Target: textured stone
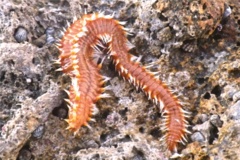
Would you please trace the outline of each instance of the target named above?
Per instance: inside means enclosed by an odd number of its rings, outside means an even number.
[[[103,65],[102,74],[111,78],[107,84],[111,90],[107,91],[113,98],[101,99],[97,104],[98,114],[94,116],[96,123],[90,122],[91,130],[83,126],[76,136],[66,130],[67,124],[63,119],[67,118],[68,110],[65,103],[60,104],[65,95],[56,99],[50,99],[54,94],[49,94],[48,89],[52,85],[51,81],[57,83],[60,88],[67,88],[71,82],[66,75],[53,71],[59,67],[52,64],[52,59],[57,59],[58,51],[52,43],[62,37],[61,31],[67,26],[67,22],[72,22],[75,17],[79,17],[86,11],[87,13],[103,11],[107,14],[115,13],[114,18],[127,22],[126,26],[132,34],[128,36],[129,41],[136,47],[131,50],[132,54],[143,57],[140,62],[146,65],[151,62],[158,62],[150,70],[159,71],[159,78],[167,83],[179,98],[185,110],[192,112],[192,117],[189,118],[190,125],[189,129],[194,133],[188,136],[189,141],[186,146],[180,146],[178,149],[182,159],[238,159],[239,147],[239,127],[238,112],[240,77],[240,53],[239,49],[240,43],[239,31],[240,11],[239,0],[188,0],[184,1],[170,0],[150,0],[146,1],[130,0],[95,1],[89,0],[52,0],[48,1],[4,0],[0,2],[0,121],[1,132],[0,141],[5,144],[0,146],[0,152],[8,152],[13,151],[12,159],[28,159],[32,157],[39,159],[166,159],[172,155],[165,150],[165,145],[159,140],[162,136],[161,126],[162,119],[159,107],[152,104],[141,91],[137,91],[125,81],[118,77],[111,62],[106,58]],[[24,28],[27,32],[24,42],[18,43],[14,35],[19,27]],[[44,126],[44,134],[39,138],[31,136],[40,124]],[[29,108],[28,115],[23,115],[24,107]],[[45,105],[46,111],[36,107]],[[12,146],[4,149],[2,146]],[[6,138],[10,139],[6,145]],[[40,99],[46,96],[44,100]]]

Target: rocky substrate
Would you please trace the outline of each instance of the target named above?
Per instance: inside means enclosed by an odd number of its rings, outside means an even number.
[[[40,159],[109,159],[160,160],[169,159],[171,154],[160,140],[163,135],[160,126],[162,119],[159,107],[154,105],[141,91],[136,91],[134,87],[117,75],[110,60],[106,59],[103,65],[102,74],[112,78],[105,84],[111,88],[108,93],[113,97],[99,100],[97,104],[99,112],[95,117],[96,121],[90,123],[92,129],[82,127],[76,137],[66,129],[67,124],[64,120],[68,114],[68,109],[63,99],[68,97],[62,90],[68,87],[71,82],[67,76],[55,71],[59,66],[53,64],[53,60],[57,59],[59,52],[54,43],[62,36],[61,31],[67,26],[67,22],[71,22],[85,13],[90,13],[103,11],[107,14],[114,14],[114,18],[127,22],[125,26],[130,29],[131,34],[127,38],[135,46],[130,53],[142,57],[141,62],[144,66],[151,62],[159,61],[151,70],[159,72],[160,79],[166,82],[184,104],[184,109],[191,112],[192,116],[188,120],[190,125],[189,130],[193,133],[188,136],[188,144],[179,146],[180,160],[227,159],[239,160],[240,128],[240,28],[240,5],[238,0],[188,0],[184,1],[166,0],[150,0],[146,1],[130,0],[121,1],[117,0],[103,0],[99,1],[85,0],[37,0],[33,1],[19,0],[1,0],[0,5],[0,143],[0,159],[17,159],[21,160]]]

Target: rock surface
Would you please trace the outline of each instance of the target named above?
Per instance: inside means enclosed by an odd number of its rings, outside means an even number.
[[[187,0],[183,1],[171,0],[150,0],[146,1],[130,0],[121,1],[117,0],[103,0],[99,1],[85,0],[38,0],[34,1],[18,0],[1,0],[0,5],[0,132],[0,159],[118,159],[168,159],[171,155],[165,148],[165,144],[160,142],[162,135],[160,128],[162,121],[159,107],[152,104],[142,92],[135,90],[133,86],[118,77],[111,62],[107,60],[103,64],[102,74],[112,78],[107,84],[111,89],[107,92],[113,96],[108,99],[102,99],[96,104],[100,112],[95,116],[96,122],[91,124],[92,130],[82,127],[76,136],[66,130],[67,124],[63,119],[67,118],[68,109],[62,100],[68,96],[59,90],[69,87],[69,78],[54,70],[58,67],[51,62],[60,54],[53,44],[62,36],[60,31],[67,26],[67,22],[72,22],[75,17],[79,17],[85,12],[89,13],[103,11],[107,14],[114,14],[114,18],[127,22],[126,26],[133,33],[127,37],[131,43],[136,46],[130,52],[138,56],[143,56],[141,62],[144,66],[151,62],[160,61],[152,70],[159,71],[160,79],[164,81],[175,91],[181,101],[186,103],[184,109],[193,113],[189,119],[191,134],[187,145],[179,147],[180,159],[186,160],[191,159],[239,159],[240,129],[239,112],[240,104],[240,36],[240,5],[238,0]]]

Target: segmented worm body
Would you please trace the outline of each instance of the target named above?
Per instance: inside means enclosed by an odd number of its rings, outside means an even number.
[[[162,128],[166,133],[163,139],[166,141],[168,149],[175,152],[178,142],[183,142],[182,140],[188,132],[187,128],[186,113],[182,108],[179,101],[171,92],[165,84],[155,77],[153,73],[141,66],[134,56],[133,56],[128,52],[131,47],[126,37],[127,33],[127,29],[122,26],[124,23],[116,20],[111,16],[107,16],[101,13],[96,14],[91,14],[85,15],[68,27],[59,45],[61,53],[60,58],[58,61],[62,66],[61,70],[69,75],[72,79],[72,85],[69,92],[69,100],[67,100],[69,104],[69,119],[65,121],[69,123],[69,129],[77,132],[82,125],[88,126],[87,122],[91,119],[92,113],[96,102],[99,98],[106,97],[106,95],[101,93],[105,90],[102,86],[106,78],[103,78],[99,73],[100,66],[94,60],[95,55],[103,54],[99,48],[107,47],[107,52],[105,54],[111,57],[115,65],[116,69],[123,78],[127,80],[137,88],[142,89],[145,94],[155,103],[160,106],[164,119],[164,123]]]
[[[91,53],[93,53],[93,48],[89,47],[87,43],[87,38],[85,37],[80,38],[82,32],[81,28],[83,27],[81,22],[74,24],[68,28],[63,37],[59,45],[59,47],[61,54],[57,63],[60,63],[62,67],[60,70],[69,75],[72,80],[72,84],[69,92],[67,92],[69,96],[69,100],[65,100],[69,103],[69,119],[65,121],[67,121],[69,125],[68,129],[72,130],[75,134],[79,130],[82,125],[88,126],[88,121],[94,119],[91,119],[92,114],[94,114],[96,110],[95,105],[96,101],[101,97],[101,93],[105,90],[101,88],[104,82],[104,77],[99,74],[100,67],[96,65],[96,64],[92,62]]]

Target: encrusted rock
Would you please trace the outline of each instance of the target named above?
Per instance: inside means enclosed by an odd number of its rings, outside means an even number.
[[[59,99],[50,99],[54,94],[47,91],[53,80],[61,88],[67,88],[71,82],[67,76],[54,71],[60,66],[52,64],[53,57],[57,60],[58,50],[52,43],[61,38],[62,32],[74,19],[79,17],[86,12],[89,13],[103,11],[107,14],[114,14],[114,18],[127,22],[125,26],[131,33],[127,38],[135,47],[129,51],[136,56],[142,56],[140,62],[147,66],[151,62],[158,62],[150,70],[159,72],[159,79],[165,81],[182,103],[185,110],[190,111],[193,115],[189,118],[191,134],[186,137],[189,141],[187,145],[178,147],[179,159],[238,159],[239,149],[239,103],[240,43],[239,30],[240,12],[239,0],[187,0],[183,1],[167,0],[150,0],[146,1],[128,0],[123,1],[115,0],[110,1],[74,0],[13,1],[3,0],[0,4],[0,60],[0,123],[1,131],[0,142],[4,144],[0,146],[0,152],[5,152],[4,156],[22,159],[86,159],[166,159],[172,155],[164,149],[165,145],[159,141],[163,135],[161,128],[162,118],[159,107],[150,102],[142,92],[136,90],[117,75],[111,62],[106,57],[101,74],[112,78],[106,84],[109,88],[108,92],[112,97],[108,99],[101,99],[97,104],[98,114],[94,116],[96,122],[90,122],[91,130],[83,126],[76,136],[64,129],[68,126],[63,119],[67,118],[68,109],[65,103],[58,104],[68,95],[65,95]],[[24,29],[23,36],[15,36],[18,28]],[[28,115],[21,113],[27,108]],[[42,109],[37,106],[44,106],[48,109]],[[9,143],[5,143],[6,138],[10,139]],[[36,128],[44,125],[44,133],[42,127]],[[11,150],[12,156],[8,154]]]

